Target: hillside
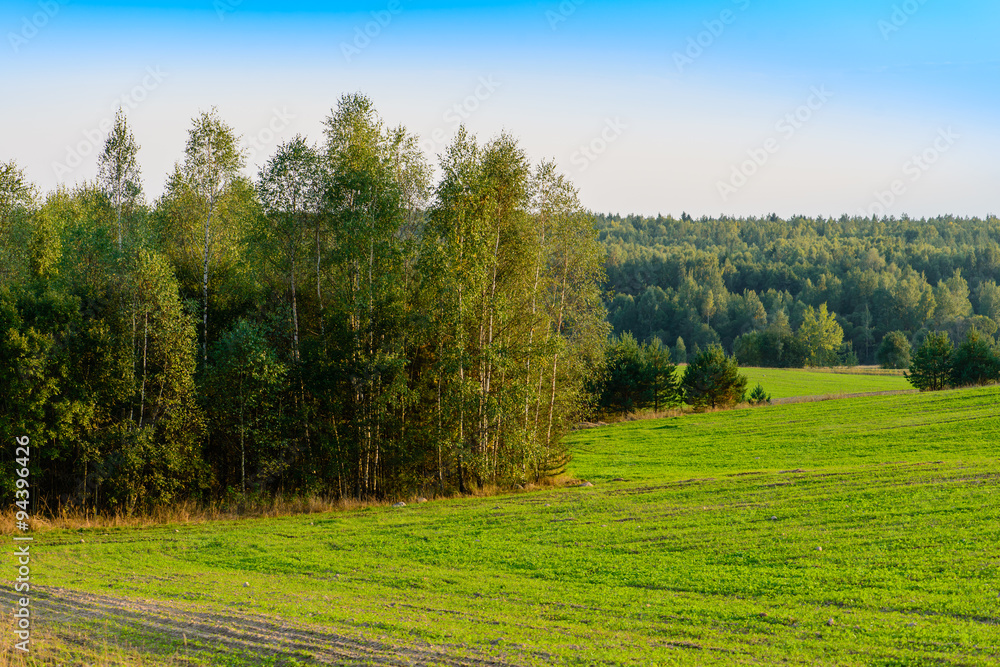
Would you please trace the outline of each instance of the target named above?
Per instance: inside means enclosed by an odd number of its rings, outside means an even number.
[[[471,498],[289,518],[115,530],[50,531],[36,537],[37,604],[44,611],[45,655],[122,654],[128,664],[308,664],[362,657],[370,664],[523,665],[564,664],[859,664],[995,664],[999,658],[994,637],[1000,614],[995,546],[1000,538],[1000,476],[997,471],[1000,390],[995,388],[798,404],[632,423],[580,432],[571,437],[573,475],[595,483],[591,488],[571,487],[490,498]]]
[[[739,371],[748,378],[747,390],[751,390],[758,382],[774,400],[808,397],[848,395],[866,393],[903,391],[913,391],[913,388],[901,373],[887,374],[877,374],[873,372],[849,372],[850,369],[785,369],[744,367]]]
[[[714,219],[597,215],[593,218],[607,253],[609,319],[617,333],[631,332],[641,341],[656,336],[674,349],[681,338],[687,351],[719,342],[730,352],[739,336],[756,331],[790,331],[800,327],[807,309],[826,305],[844,331],[842,358],[853,352],[862,364],[876,363],[876,351],[886,333],[899,330],[916,343],[930,330],[946,330],[957,343],[971,327],[993,336],[1000,321],[1000,220],[944,216],[932,219],[843,217],[839,219],[796,217],[784,220],[776,216]],[[788,365],[801,365],[801,360],[790,360]]]

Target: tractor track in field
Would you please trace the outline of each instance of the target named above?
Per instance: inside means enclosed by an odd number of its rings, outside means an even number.
[[[214,657],[227,656],[227,664],[286,664],[374,665],[379,666],[506,667],[514,664],[503,659],[488,656],[472,657],[463,655],[470,652],[458,646],[421,644],[404,646],[342,634],[327,626],[292,623],[278,617],[230,611],[220,611],[156,600],[128,598],[53,587],[33,587],[30,593],[34,627],[42,630],[51,638],[75,644],[79,643],[82,630],[92,641],[94,650],[125,635],[130,648],[147,654],[149,659],[169,656],[172,664],[203,664]],[[0,605],[7,611],[13,609],[19,596],[11,590],[0,589]],[[246,662],[230,663],[234,657]]]
[[[910,395],[920,393],[915,389],[908,389],[904,390],[885,390],[864,392],[848,393],[832,393],[813,395],[786,397],[773,399],[770,405],[783,405],[803,403],[824,402],[834,400],[872,397],[889,396]]]

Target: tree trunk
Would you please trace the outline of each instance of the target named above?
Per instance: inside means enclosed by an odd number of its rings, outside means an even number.
[[[116,192],[116,197],[118,200],[116,204],[118,241],[118,248],[120,253],[122,251],[123,243],[122,216],[122,207],[121,200],[122,196],[120,192]]]
[[[531,363],[533,352],[533,342],[537,313],[537,299],[540,280],[540,273],[542,257],[544,252],[546,239],[546,219],[544,214],[540,216],[541,228],[540,244],[537,250],[532,291],[531,319],[529,324],[528,345],[528,353],[525,366],[525,386],[528,387],[531,382]],[[530,394],[526,391],[524,414],[524,430],[528,429],[530,399]]]
[[[552,430],[554,417],[554,405],[556,392],[557,378],[557,367],[559,354],[557,351],[553,357],[550,399],[546,443],[546,447],[551,445]],[[568,278],[568,269],[569,257],[567,253],[564,259],[562,282],[560,293],[560,302],[555,333],[557,337],[561,335],[565,306],[565,300]]]
[[[299,328],[297,308],[297,296],[295,278],[295,259],[293,254],[291,261],[290,278],[290,282],[292,301],[293,329],[293,360],[297,363],[299,360]]]
[[[245,402],[243,392],[243,384],[241,378],[240,389],[240,438],[241,460],[241,490],[244,497],[246,493],[246,487],[245,483],[246,479],[245,462],[245,434],[244,411],[244,406]]]
[[[203,360],[207,365],[208,327],[208,295],[209,273],[210,247],[210,228],[212,216],[212,209],[213,205],[210,200],[210,210],[205,225],[205,237],[202,290],[203,294]]]
[[[139,429],[143,428],[144,414],[144,407],[147,376],[147,358],[148,336],[148,311],[144,314],[143,353],[143,372],[141,386],[140,411],[139,418]]]

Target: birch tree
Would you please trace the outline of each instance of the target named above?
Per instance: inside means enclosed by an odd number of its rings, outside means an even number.
[[[355,487],[360,497],[381,495],[386,474],[384,443],[391,440],[395,411],[406,389],[404,370],[406,365],[402,338],[406,257],[407,249],[401,233],[406,217],[405,202],[390,148],[389,136],[370,99],[358,94],[343,96],[325,123],[327,180],[324,195],[323,212],[333,244],[330,255],[332,306],[346,328],[336,344],[344,358],[349,398],[344,417],[356,445]]]
[[[37,190],[27,179],[23,170],[13,161],[0,163],[0,284],[7,283],[18,265],[24,264],[22,248],[25,242],[26,229],[16,223],[23,221],[35,207],[37,198]]]
[[[184,313],[173,272],[166,258],[141,248],[126,269],[124,284],[126,309],[120,313],[121,331],[131,330],[134,366],[126,376],[134,389],[127,405],[127,414],[119,426],[122,446],[112,459],[121,461],[120,475],[108,489],[109,499],[118,499],[130,512],[139,501],[169,502],[183,492],[208,485],[209,479],[200,450],[200,440],[204,433],[203,415],[198,408],[194,378],[196,363],[196,328],[193,319]]]
[[[127,120],[124,112],[120,107],[117,112],[113,128],[105,142],[103,151],[98,158],[98,180],[100,187],[115,211],[118,248],[121,252],[123,245],[123,219],[136,205],[140,201],[142,194],[140,168],[137,159],[137,154],[139,147],[127,125]]]
[[[269,231],[278,241],[280,262],[286,275],[291,305],[292,360],[299,362],[300,335],[297,283],[299,259],[303,252],[304,236],[309,225],[318,214],[321,200],[322,172],[319,153],[299,135],[281,146],[260,172],[257,189]]]
[[[193,120],[189,133],[185,150],[185,159],[178,175],[193,196],[202,224],[203,237],[202,254],[202,358],[206,362],[208,358],[209,314],[209,290],[211,262],[224,220],[220,213],[224,200],[245,162],[245,156],[233,129],[219,118],[218,111],[214,108],[208,112],[203,112]]]

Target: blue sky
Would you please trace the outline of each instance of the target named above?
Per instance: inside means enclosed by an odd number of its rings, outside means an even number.
[[[783,0],[490,2],[387,0],[352,2],[237,0],[7,0],[0,8],[1,160],[15,159],[44,190],[94,177],[96,146],[116,106],[124,103],[139,143],[147,194],[155,198],[182,148],[191,117],[214,105],[251,147],[251,176],[280,142],[300,133],[319,141],[321,122],[342,93],[360,91],[372,97],[385,119],[420,134],[429,156],[441,152],[461,120],[483,140],[505,129],[519,138],[532,159],[554,158],[580,188],[582,202],[593,210],[650,214],[827,215],[866,213],[919,216],[1000,214],[995,188],[1000,174],[1000,59],[995,44],[1000,12],[997,0],[849,0],[827,3]]]

